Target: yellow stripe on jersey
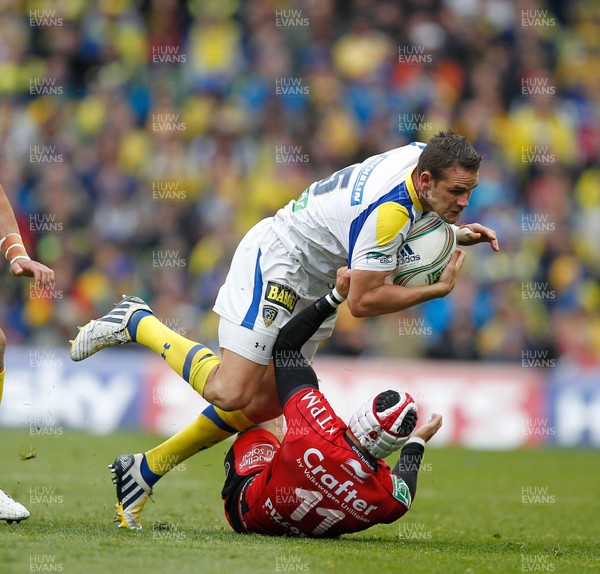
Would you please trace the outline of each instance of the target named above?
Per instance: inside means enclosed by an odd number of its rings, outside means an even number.
[[[405,183],[411,199],[416,209],[422,212],[423,208],[417,195],[412,179],[412,173],[416,170],[416,166],[407,177],[405,180]]]
[[[389,243],[407,223],[410,219],[409,213],[405,207],[395,202],[386,202],[379,206],[378,211],[376,229],[377,246],[383,246]]]

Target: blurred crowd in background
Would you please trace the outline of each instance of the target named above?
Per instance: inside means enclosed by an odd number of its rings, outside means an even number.
[[[13,205],[30,254],[56,270],[56,288],[43,293],[1,271],[0,322],[11,344],[65,345],[77,326],[106,311],[125,293],[146,297],[162,321],[192,339],[215,345],[217,318],[211,309],[239,239],[254,224],[298,196],[312,182],[350,164],[414,140],[426,141],[442,128],[466,135],[484,157],[478,186],[462,222],[478,221],[497,230],[502,251],[495,255],[486,244],[471,248],[455,292],[402,314],[358,321],[342,310],[335,333],[323,352],[367,356],[523,361],[524,356],[597,365],[600,352],[600,3],[583,1],[503,0],[254,0],[250,1],[102,0],[4,1],[0,8],[0,181]]]

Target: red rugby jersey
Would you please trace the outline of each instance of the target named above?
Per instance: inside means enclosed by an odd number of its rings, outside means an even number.
[[[393,522],[407,512],[411,503],[410,493],[405,481],[393,474],[385,461],[378,460],[375,467],[354,447],[349,444],[345,437],[347,426],[335,413],[323,394],[315,388],[302,388],[287,401],[284,411],[288,429],[282,444],[268,467],[246,488],[244,497],[249,509],[241,518],[246,531],[271,535],[320,536],[333,536],[363,530],[375,524]]]

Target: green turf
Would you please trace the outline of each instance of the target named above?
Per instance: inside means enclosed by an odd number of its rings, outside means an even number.
[[[230,573],[234,574],[266,572],[355,573],[554,572],[575,573],[600,571],[600,454],[596,451],[558,450],[526,450],[511,452],[481,452],[456,449],[431,449],[427,452],[414,508],[399,522],[333,540],[304,540],[235,535],[224,519],[219,493],[223,477],[222,458],[228,445],[220,445],[186,462],[184,467],[163,479],[156,488],[155,501],[146,506],[143,531],[122,531],[112,524],[114,493],[107,465],[118,454],[146,449],[158,441],[149,435],[123,434],[99,437],[67,431],[61,436],[30,436],[28,430],[0,430],[0,487],[29,507],[33,517],[19,525],[0,523],[0,570],[1,574],[32,572],[96,573],[121,572]],[[155,522],[169,523],[171,530],[153,530]],[[36,458],[20,459],[33,453]]]

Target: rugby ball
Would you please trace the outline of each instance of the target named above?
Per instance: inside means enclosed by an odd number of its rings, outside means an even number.
[[[429,285],[437,282],[443,270],[450,260],[456,245],[456,236],[451,226],[443,221],[438,215],[424,217],[412,226],[406,239],[399,251],[397,266],[392,275],[393,284],[405,286],[420,286]]]

